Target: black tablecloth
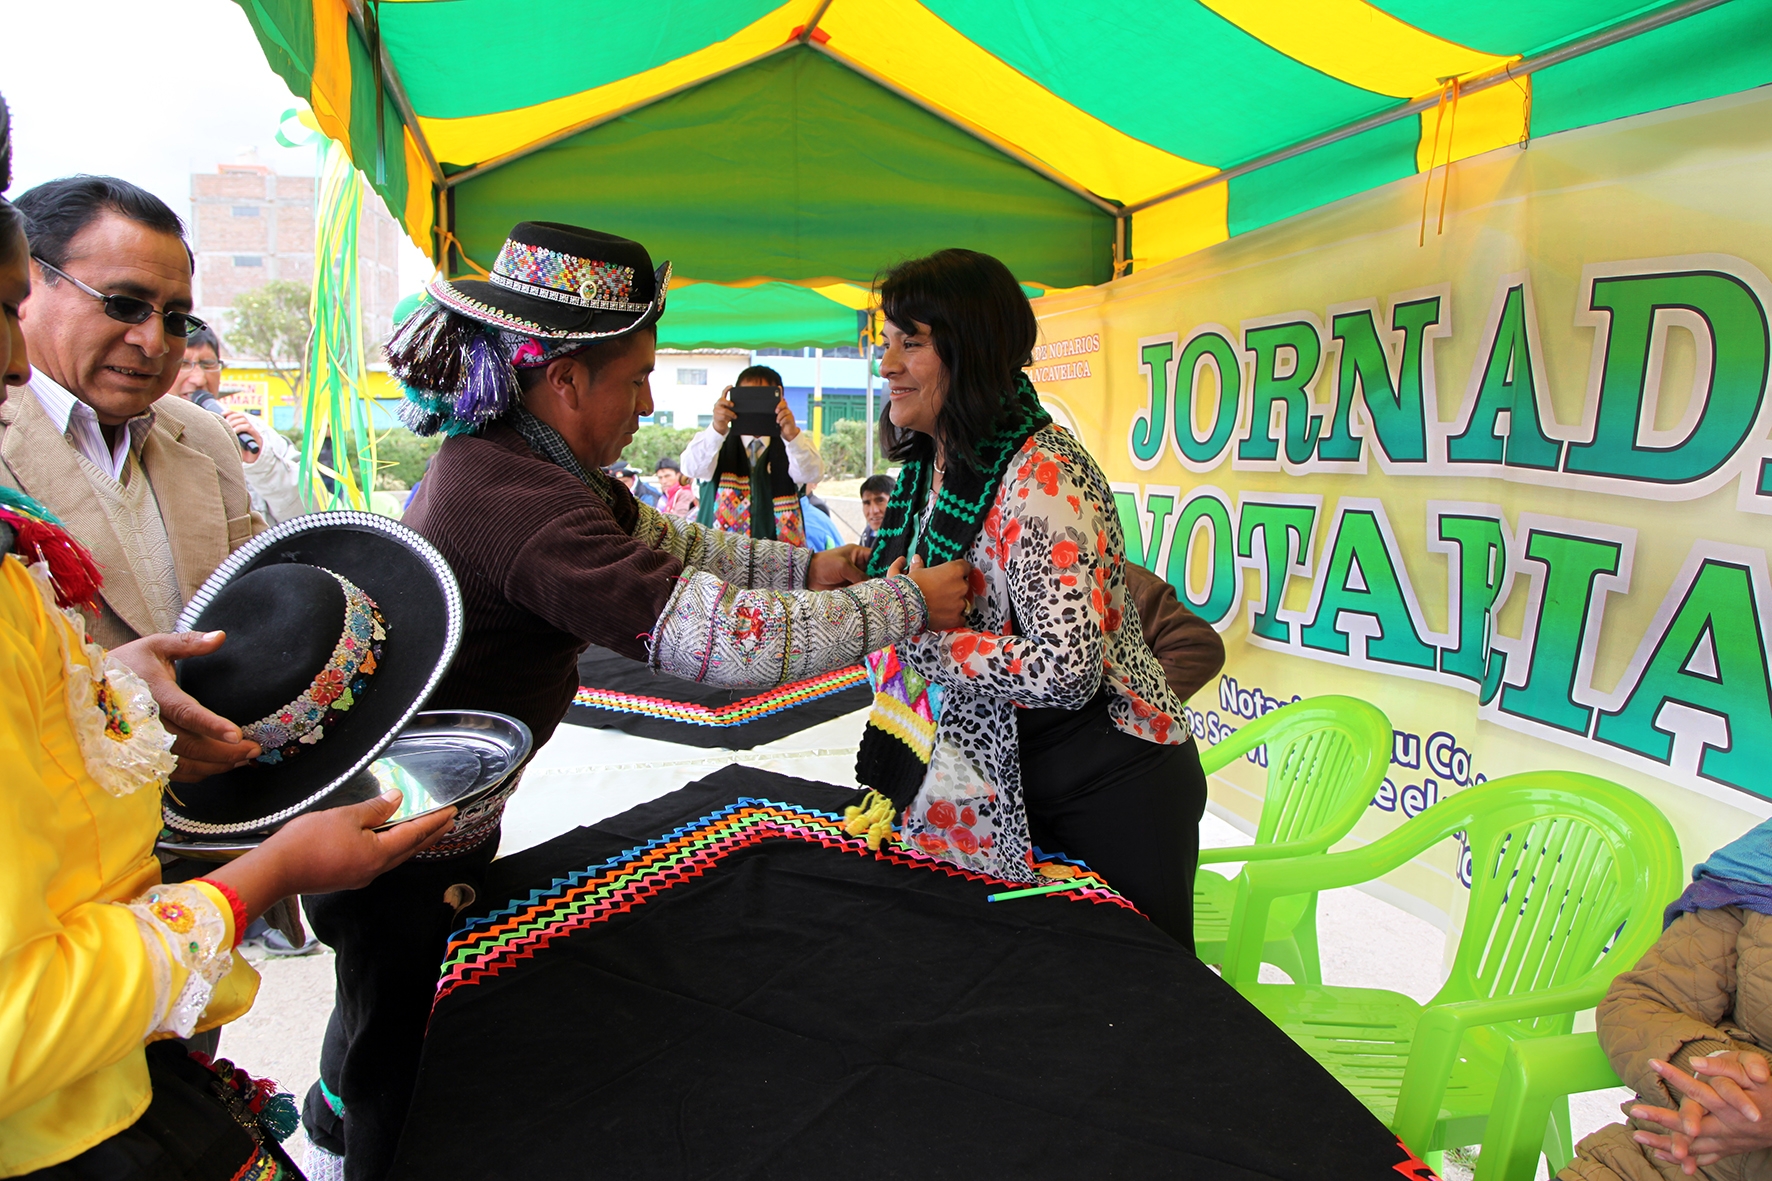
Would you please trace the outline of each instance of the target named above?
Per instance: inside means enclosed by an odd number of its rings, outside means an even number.
[[[643,737],[708,748],[750,749],[868,706],[872,696],[858,668],[767,691],[722,689],[658,673],[645,664],[593,645],[581,657],[578,665],[581,690],[565,721],[594,728],[615,728]],[[683,707],[681,717],[664,716],[672,705]]]
[[[734,766],[647,805],[494,864],[489,906],[454,939],[430,1026],[418,1088],[394,1175],[398,1178],[1281,1178],[1393,1180],[1431,1176],[1362,1105],[1219,978],[1108,891],[985,902],[1001,884],[893,848],[874,855],[830,819],[858,793]]]

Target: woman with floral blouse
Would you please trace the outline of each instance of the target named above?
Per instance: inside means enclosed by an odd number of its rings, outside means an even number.
[[[879,367],[890,394],[881,443],[903,466],[872,555],[870,571],[966,558],[973,566],[968,617],[959,629],[926,633],[870,660],[877,701],[859,756],[858,777],[890,798],[902,815],[902,839],[934,856],[1011,881],[1036,882],[1031,846],[1084,862],[1181,943],[1192,947],[1192,889],[1206,789],[1198,754],[1161,667],[1143,640],[1126,581],[1123,539],[1109,486],[1087,450],[1045,414],[1022,368],[1030,362],[1038,328],[1027,298],[1005,265],[990,256],[956,248],[905,263],[888,273],[881,287],[887,349]]]

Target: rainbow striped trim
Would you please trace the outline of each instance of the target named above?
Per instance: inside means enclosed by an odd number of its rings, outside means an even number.
[[[781,686],[771,691],[720,707],[714,707],[597,688],[579,687],[572,704],[624,713],[656,717],[693,724],[717,727],[736,726],[793,708],[866,682],[866,671],[858,665],[849,668]]]
[[[634,909],[675,886],[701,877],[732,853],[774,838],[804,841],[865,858],[940,873],[993,887],[1020,885],[936,859],[894,842],[869,851],[866,836],[848,836],[839,815],[748,797],[604,862],[563,878],[467,926],[451,938],[436,997],[439,1001],[457,989],[480,983],[529,958],[559,938]],[[1104,884],[1093,884],[1062,895],[1135,910],[1131,903]],[[1053,857],[1051,864],[1078,864]]]

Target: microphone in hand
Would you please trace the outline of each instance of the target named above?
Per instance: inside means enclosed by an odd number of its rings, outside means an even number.
[[[190,401],[219,416],[225,417],[228,409],[217,397],[202,388],[190,395]],[[261,449],[257,440],[248,432],[237,432],[237,438],[243,450],[250,454],[257,455]]]

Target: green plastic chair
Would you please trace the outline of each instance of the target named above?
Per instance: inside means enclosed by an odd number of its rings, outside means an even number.
[[[1384,780],[1394,735],[1387,715],[1363,700],[1342,696],[1321,696],[1293,703],[1256,719],[1200,755],[1203,768],[1211,775],[1264,743],[1268,748],[1267,788],[1253,845],[1201,850],[1200,864],[1272,860],[1321,853],[1347,834],[1362,816]],[[1262,956],[1300,983],[1322,983],[1316,924],[1317,894],[1281,898],[1270,911]],[[1197,872],[1193,895],[1195,950],[1202,963],[1222,963],[1236,891],[1234,880],[1203,868]]]
[[[1373,843],[1357,850],[1247,865],[1242,872],[1223,968],[1224,977],[1324,1066],[1418,1154],[1480,1142],[1506,1053],[1515,1041],[1570,1033],[1574,1013],[1599,1003],[1616,972],[1632,967],[1659,935],[1661,910],[1678,892],[1685,878],[1678,840],[1664,816],[1640,795],[1607,781],[1571,772],[1522,773],[1472,787],[1440,802]],[[1426,1006],[1390,991],[1316,985],[1263,985],[1256,980],[1268,916],[1277,897],[1370,881],[1461,832],[1469,843],[1473,877],[1465,922],[1447,982]]]
[[[1503,1062],[1473,1181],[1533,1181],[1541,1153],[1548,1158],[1550,1175],[1554,1176],[1574,1155],[1567,1100],[1568,1095],[1622,1086],[1594,1032],[1514,1041]]]

